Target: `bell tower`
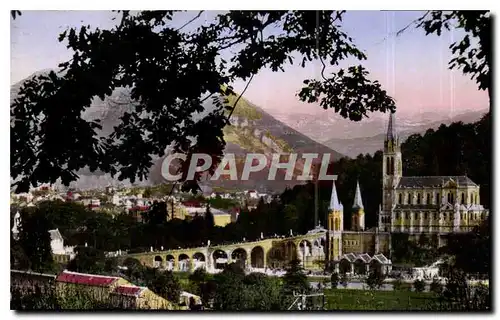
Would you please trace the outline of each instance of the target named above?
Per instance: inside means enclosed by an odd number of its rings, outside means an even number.
[[[393,206],[395,203],[395,189],[397,186],[402,175],[402,157],[399,137],[397,134],[395,126],[394,113],[390,113],[387,132],[384,142],[383,159],[383,184],[382,209],[379,215],[379,226],[382,231],[391,231],[391,218]]]
[[[357,231],[363,231],[365,228],[365,219],[364,208],[363,204],[360,190],[359,181],[357,183],[356,189],[353,206],[352,209],[352,230]]]
[[[329,245],[329,255],[330,259],[335,260],[339,259],[342,254],[342,242],[343,220],[343,205],[339,201],[335,185],[335,181],[333,181],[332,191],[331,196],[329,207],[328,223]]]

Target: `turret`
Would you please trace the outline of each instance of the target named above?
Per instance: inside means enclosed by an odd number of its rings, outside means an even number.
[[[342,240],[343,222],[343,206],[339,201],[336,188],[335,181],[333,181],[332,191],[331,196],[329,207],[328,224],[328,233],[329,237],[327,255],[328,259],[339,259],[343,252]]]
[[[331,196],[329,207],[328,229],[335,231],[343,231],[343,206],[340,202],[338,198],[337,192],[336,190],[335,181],[333,181],[332,191]]]
[[[364,230],[365,228],[365,219],[364,208],[363,204],[360,190],[359,181],[357,181],[356,191],[355,194],[354,201],[352,209],[352,230]]]

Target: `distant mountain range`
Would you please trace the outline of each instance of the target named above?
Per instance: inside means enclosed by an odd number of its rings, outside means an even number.
[[[276,118],[282,122],[335,150],[349,157],[355,157],[361,153],[374,153],[382,148],[385,133],[387,129],[388,114],[378,113],[360,122],[354,122],[344,119],[332,112],[325,112],[325,114],[314,115],[308,114],[296,114],[272,113]],[[479,110],[465,111],[452,116],[436,112],[426,112],[410,115],[399,115],[396,111],[396,126],[401,138],[404,140],[411,135],[417,133],[424,134],[429,128],[436,129],[442,124],[448,125],[454,122],[461,121],[465,123],[471,123],[480,119],[489,110],[487,108]]]
[[[261,108],[253,104],[242,97],[239,102],[231,118],[231,124],[224,129],[225,139],[227,143],[225,151],[236,155],[239,170],[241,174],[242,162],[247,153],[264,153],[270,158],[271,153],[316,153],[320,154],[329,153],[332,160],[339,159],[343,155],[301,133],[276,119]],[[102,130],[99,135],[109,135],[120,120],[121,115],[130,108],[131,104],[129,90],[119,89],[104,100],[95,99],[83,115],[84,119],[101,119]],[[260,172],[251,175],[250,180],[245,182],[220,180],[207,182],[208,184],[232,188],[251,188],[268,191],[277,191],[282,190],[287,186],[295,185],[298,181],[284,181],[284,172],[278,171],[276,181],[268,181],[267,178],[269,166]],[[92,189],[103,188],[109,185],[120,186],[127,186],[132,184],[126,180],[121,182],[102,172],[92,172],[84,169],[79,172],[80,179],[70,186],[79,189]],[[155,163],[151,169],[148,181],[138,182],[133,185],[150,185],[164,182],[161,176],[161,164],[163,159],[155,158]],[[11,86],[11,101],[15,98],[24,80]],[[301,174],[301,162],[296,165],[296,173]],[[236,97],[232,95],[229,99],[229,105],[233,105]],[[214,107],[209,102],[206,106],[206,112]],[[34,74],[37,75],[48,72],[48,69]]]

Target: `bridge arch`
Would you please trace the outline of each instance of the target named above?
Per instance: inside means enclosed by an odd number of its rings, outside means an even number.
[[[273,268],[284,269],[291,261],[298,258],[297,245],[291,240],[286,241],[281,241],[274,243],[268,251],[266,255],[266,262],[268,267]]]
[[[299,244],[299,258],[302,260],[307,258],[307,257],[312,255],[312,249],[313,247],[310,241],[306,239],[302,240],[301,240]]]
[[[205,254],[204,254],[200,252],[195,252],[192,257],[193,269],[195,270],[201,268],[205,268],[206,266],[206,259]]]
[[[154,268],[161,268],[163,263],[163,260],[161,256],[158,255],[154,257],[154,265],[153,263]]]
[[[264,268],[266,267],[265,262],[265,254],[264,250],[262,246],[257,246],[253,248],[252,248],[250,256],[251,267],[254,268]]]
[[[178,261],[179,271],[181,271],[185,272],[190,270],[190,259],[188,255],[184,253],[181,253],[178,257]]]
[[[166,269],[171,271],[174,270],[175,266],[175,258],[172,254],[168,254],[166,257]]]
[[[224,269],[224,267],[228,264],[229,258],[228,254],[224,251],[220,249],[216,249],[212,254],[212,256],[214,264],[214,268],[217,269]]]
[[[200,252],[197,252],[193,254],[193,259],[195,259],[199,261],[206,261],[206,258],[204,254]]]
[[[245,269],[246,265],[246,260],[247,262],[248,255],[246,250],[242,248],[237,248],[233,250],[231,254],[231,260],[235,262],[234,263],[238,264],[243,269]]]

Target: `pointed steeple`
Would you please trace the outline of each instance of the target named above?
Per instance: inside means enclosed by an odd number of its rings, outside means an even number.
[[[360,190],[359,181],[358,179],[357,183],[355,195],[354,200],[353,208],[360,209],[364,209],[364,207],[362,201],[361,193]]]
[[[330,203],[329,208],[330,210],[341,211],[343,210],[343,205],[339,202],[335,184],[335,181],[333,181],[333,185],[332,190]]]
[[[387,131],[386,141],[391,141],[396,140],[397,136],[396,132],[395,123],[394,117],[392,111],[389,116],[388,130]]]

